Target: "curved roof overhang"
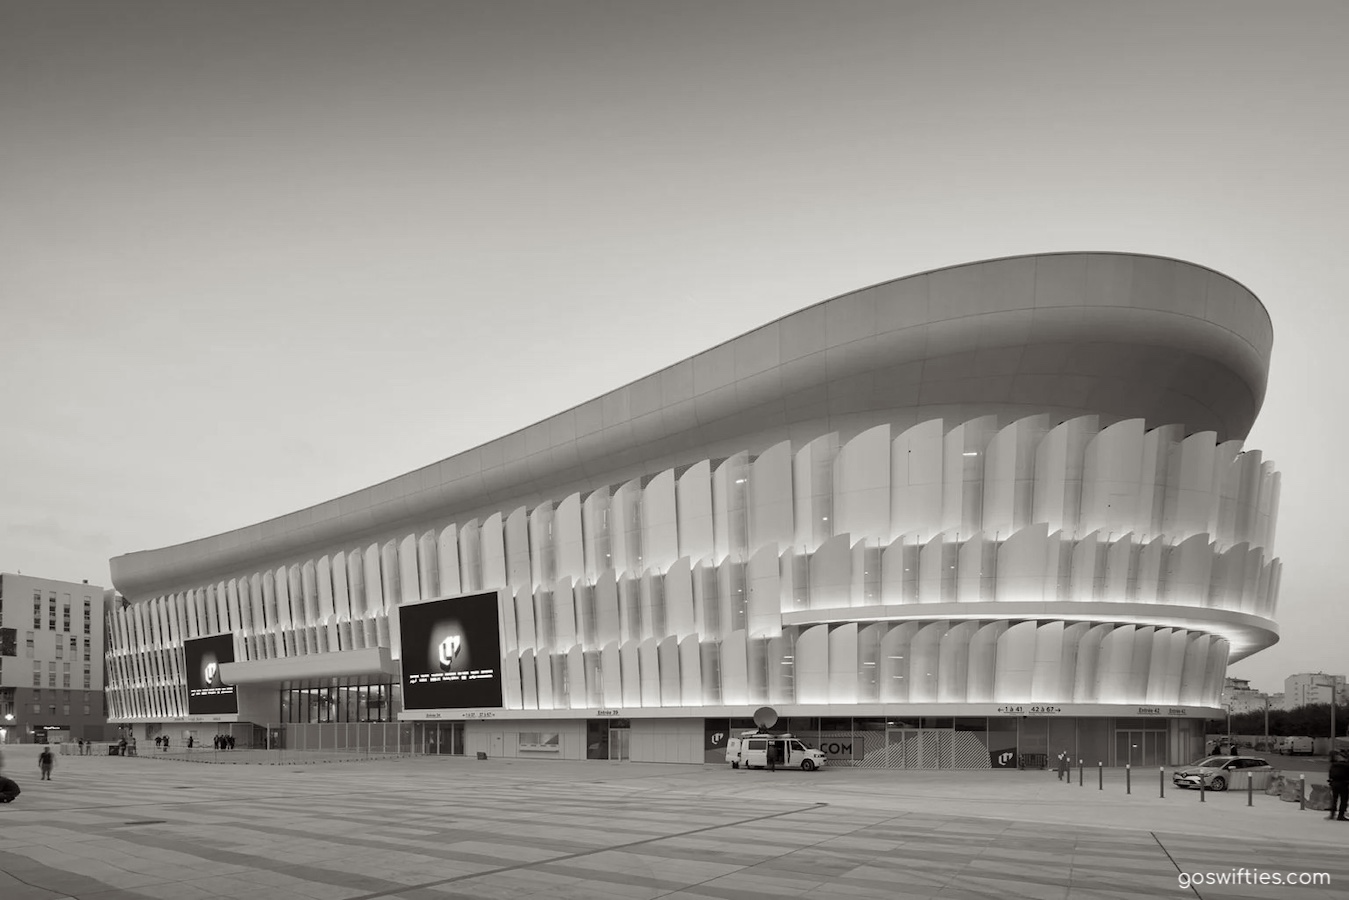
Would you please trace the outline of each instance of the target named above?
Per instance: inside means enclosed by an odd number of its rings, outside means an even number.
[[[813,305],[534,425],[404,475],[317,505],[232,531],[159,549],[124,554],[111,560],[112,583],[126,596],[140,598],[314,552],[319,553],[400,527],[512,508],[743,450],[755,452],[806,428],[853,433],[881,421],[993,414],[1009,419],[1037,413],[1101,415],[1104,424],[1129,417],[1217,432],[1220,440],[1245,437],[1263,400],[1273,337],[1269,317],[1256,297],[1236,281],[1199,265],[1152,256],[1116,253],[1057,253],[992,260],[939,269],[864,288]]]
[[[984,601],[813,609],[782,613],[783,624],[807,627],[816,624],[928,622],[937,621],[1053,621],[1144,626],[1181,629],[1215,635],[1230,641],[1229,664],[1276,644],[1280,638],[1275,621],[1250,614],[1213,608],[1147,603],[1092,601]]]

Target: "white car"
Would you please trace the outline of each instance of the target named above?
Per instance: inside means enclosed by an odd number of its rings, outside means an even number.
[[[1208,790],[1225,791],[1232,782],[1235,773],[1243,773],[1250,774],[1273,771],[1273,767],[1261,758],[1237,756],[1211,756],[1177,769],[1173,772],[1173,782],[1177,787],[1198,788],[1203,784]]]

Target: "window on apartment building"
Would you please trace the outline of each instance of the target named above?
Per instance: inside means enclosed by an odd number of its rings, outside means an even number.
[[[49,711],[50,715],[55,716],[57,712],[57,705],[53,704],[49,706]]]
[[[63,712],[63,716],[69,717],[70,713],[70,706],[67,704],[62,706]]]
[[[85,660],[90,659],[90,639],[85,637],[83,644],[83,655]],[[72,637],[72,641],[74,640]]]
[[[31,631],[26,632],[25,653],[26,657],[32,658],[34,654],[34,640],[33,633]]]
[[[55,655],[58,660],[63,658],[63,645],[57,642],[55,649]]]
[[[17,656],[17,633],[16,629],[8,628],[0,628],[0,656]]]
[[[91,715],[91,708],[89,704],[84,704],[83,709],[83,715],[87,716]]]
[[[92,686],[91,672],[90,668],[86,666],[83,672],[83,688],[91,688]]]
[[[41,629],[42,599],[42,595],[41,591],[34,591],[34,629]]]
[[[49,596],[48,611],[48,626],[53,632],[56,628],[56,619],[57,597],[56,592],[51,592]]]
[[[33,714],[41,714],[41,707],[40,703],[34,703],[33,706]]]

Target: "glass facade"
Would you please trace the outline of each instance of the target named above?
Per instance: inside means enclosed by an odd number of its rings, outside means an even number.
[[[335,683],[320,685],[285,683],[280,690],[280,719],[285,724],[307,724],[393,721],[396,715],[397,687],[393,681],[368,683],[362,679],[334,679]]]
[[[873,768],[936,769],[1008,768],[1047,769],[1061,751],[1087,766],[1159,766],[1182,763],[1203,754],[1202,721],[1161,719],[1012,717],[811,718],[782,718],[770,730],[776,733],[790,733],[824,753],[830,765]],[[751,719],[705,718],[705,762],[724,763],[727,738],[756,729]],[[601,736],[592,720],[592,740]],[[601,752],[589,754],[590,758],[609,758]]]

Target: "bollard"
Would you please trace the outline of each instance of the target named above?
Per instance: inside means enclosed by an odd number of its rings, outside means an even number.
[[[1165,768],[1161,767],[1159,770],[1159,783],[1160,797],[1164,799],[1165,793]]]
[[[1079,761],[1079,785],[1080,787],[1084,786],[1084,760],[1080,758]]]
[[[1207,776],[1201,773],[1200,776],[1200,795],[1201,803],[1205,802],[1205,794],[1206,790]]]
[[[1126,794],[1131,794],[1131,764],[1126,764]]]
[[[1253,806],[1253,773],[1248,772],[1248,807]]]
[[[1306,806],[1305,779],[1305,774],[1301,774],[1299,777],[1299,798],[1300,810],[1305,810]]]
[[[1098,790],[1103,790],[1103,762],[1098,761]]]

